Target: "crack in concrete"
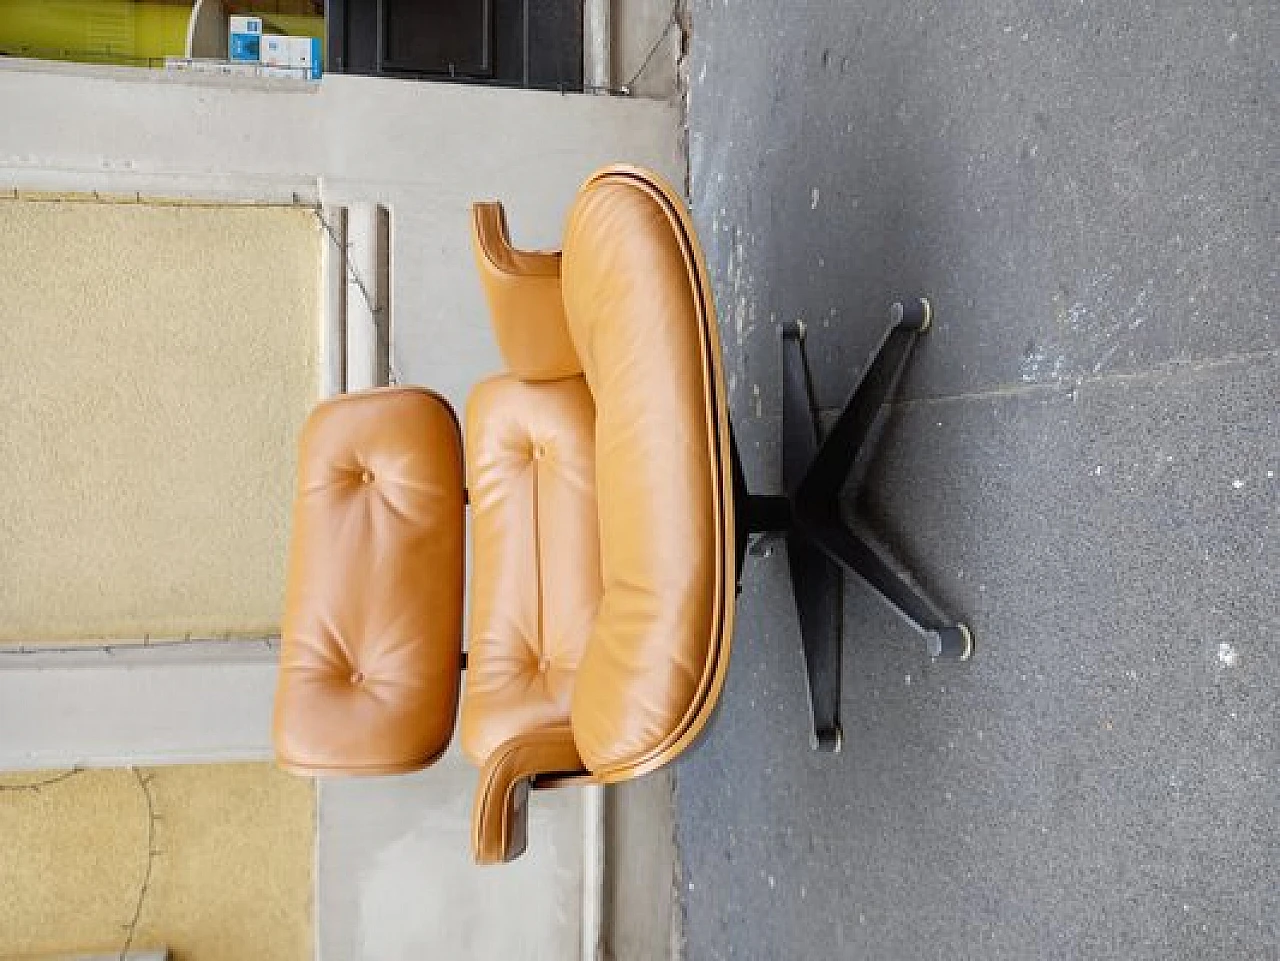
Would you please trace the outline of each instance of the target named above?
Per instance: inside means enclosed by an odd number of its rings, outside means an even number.
[[[978,391],[896,400],[887,405],[897,410],[920,406],[937,406],[956,402],[1012,398],[1059,393],[1070,397],[1084,388],[1123,383],[1140,383],[1171,376],[1192,374],[1274,360],[1280,357],[1280,348],[1268,348],[1255,351],[1229,353],[1214,358],[1192,361],[1174,360],[1136,371],[1081,376],[1073,379],[1044,383],[1007,384]]]

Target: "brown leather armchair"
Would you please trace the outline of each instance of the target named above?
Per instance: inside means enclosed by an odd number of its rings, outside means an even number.
[[[570,210],[561,253],[531,253],[513,248],[500,204],[476,204],[473,225],[477,261],[507,370],[475,386],[467,405],[464,437],[447,402],[423,389],[391,388],[336,398],[318,406],[302,438],[275,722],[276,751],[283,767],[305,774],[388,774],[426,767],[451,741],[462,670],[461,747],[481,770],[473,818],[473,852],[480,863],[508,861],[523,851],[529,788],[628,780],[668,764],[698,737],[716,704],[727,672],[738,575],[752,535],[787,537],[809,675],[817,747],[839,748],[840,571],[851,568],[869,579],[931,640],[934,654],[968,656],[972,639],[839,520],[834,501],[856,451],[928,316],[925,301],[902,309],[883,351],[837,428],[839,446],[819,446],[799,330],[787,331],[787,495],[748,494],[732,438],[711,287],[687,211],[670,187],[646,171],[618,165],[588,179]],[[461,654],[464,512],[469,501],[472,554],[467,652]]]

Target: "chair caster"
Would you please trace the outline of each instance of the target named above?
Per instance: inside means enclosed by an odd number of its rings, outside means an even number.
[[[954,626],[941,629],[933,633],[930,645],[930,653],[932,657],[962,660],[968,660],[973,655],[974,643],[972,632],[966,624],[958,624]]]
[[[824,753],[840,753],[843,741],[842,730],[838,724],[832,727],[819,730],[814,733],[811,739],[811,746],[814,751]]]
[[[894,325],[922,333],[926,332],[932,325],[932,309],[930,301],[926,298],[921,297],[907,302],[895,302],[891,308],[891,320]]]

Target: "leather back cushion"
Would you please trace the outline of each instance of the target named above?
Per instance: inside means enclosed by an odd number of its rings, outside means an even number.
[[[460,668],[463,573],[463,505],[461,436],[449,404],[423,389],[400,388],[347,395],[320,404],[308,419],[301,441],[274,727],[277,758],[283,767],[301,773],[395,774],[427,766],[446,748],[454,728]]]
[[[571,212],[564,241],[562,284],[570,332],[596,405],[597,481],[603,596],[593,633],[579,668],[572,704],[572,727],[583,761],[604,780],[625,778],[661,764],[715,695],[707,693],[720,682],[718,650],[731,626],[731,607],[725,597],[732,571],[725,539],[733,540],[726,493],[727,423],[723,416],[713,314],[702,301],[696,257],[667,196],[642,179],[612,173],[595,178],[581,192]]]
[[[568,723],[575,674],[594,622],[601,593],[597,518],[592,398],[581,376],[543,383],[525,383],[507,374],[480,383],[468,397],[466,447],[473,555],[468,665],[461,723],[462,749],[480,766],[504,740],[534,730]]]

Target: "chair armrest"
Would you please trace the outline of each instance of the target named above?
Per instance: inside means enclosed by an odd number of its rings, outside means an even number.
[[[586,774],[576,748],[570,728],[566,725],[518,735],[504,742],[488,757],[481,771],[473,811],[473,854],[478,865],[510,862],[524,852],[527,841],[528,794],[534,780],[550,776],[576,776]]]
[[[535,252],[518,250],[511,245],[504,211],[501,203],[487,202],[473,205],[473,239],[478,269],[491,312],[493,329],[501,351],[512,373],[526,381],[556,380],[581,373],[581,366],[570,338],[562,300],[560,275],[561,257],[558,252]]]

